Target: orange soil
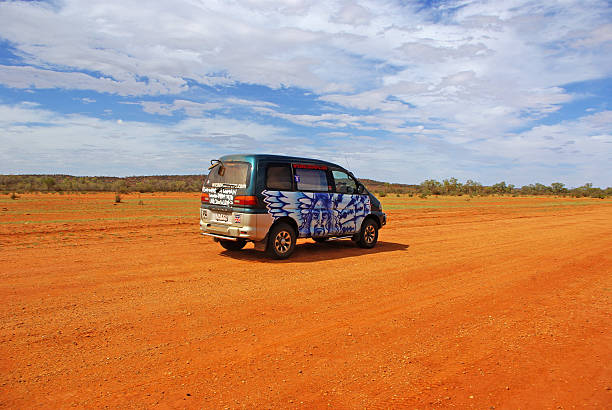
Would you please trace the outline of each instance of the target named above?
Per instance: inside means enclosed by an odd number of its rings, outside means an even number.
[[[3,196],[0,207],[0,406],[15,408],[36,407],[270,407],[446,407],[503,408],[612,407],[612,200],[529,198],[439,199],[387,198],[389,225],[380,231],[379,245],[370,251],[356,248],[349,240],[320,244],[300,239],[295,255],[287,261],[271,261],[249,246],[240,252],[228,253],[210,239],[199,235],[197,194],[127,196],[127,203],[113,205],[113,194],[92,195],[24,195],[14,202]],[[416,207],[393,210],[407,203]]]

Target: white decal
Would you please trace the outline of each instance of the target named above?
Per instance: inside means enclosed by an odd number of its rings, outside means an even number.
[[[234,200],[237,190],[233,188],[203,188],[202,191],[209,194],[209,203],[212,205],[229,206],[233,206]]]

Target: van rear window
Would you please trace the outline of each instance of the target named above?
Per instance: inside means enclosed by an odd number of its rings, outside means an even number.
[[[251,168],[250,162],[227,161],[222,163],[219,162],[216,166],[211,169],[205,182],[205,186],[212,187],[230,185],[239,188],[244,188],[248,187],[250,178]]]

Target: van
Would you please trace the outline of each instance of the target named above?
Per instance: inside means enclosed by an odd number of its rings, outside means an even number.
[[[317,242],[349,238],[364,248],[373,248],[377,242],[379,229],[387,223],[380,203],[353,174],[342,167],[332,163],[313,159],[273,155],[228,155],[212,161],[202,189],[200,216],[200,227],[203,235],[211,236],[224,248],[230,251],[237,251],[243,248],[247,242],[253,242],[257,250],[265,250],[270,257],[277,259],[287,258],[294,252],[297,238],[311,238]]]

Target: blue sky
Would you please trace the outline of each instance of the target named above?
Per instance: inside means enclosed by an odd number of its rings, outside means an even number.
[[[225,154],[244,152],[288,154],[326,159],[348,167],[360,177],[407,183],[452,177],[489,184],[503,181],[517,185],[562,182],[571,187],[590,182],[602,187],[612,186],[612,7],[608,1],[324,1],[292,0],[198,1],[57,1],[0,1],[0,173],[64,173],[76,175],[112,175],[189,174],[205,172],[209,160]]]

